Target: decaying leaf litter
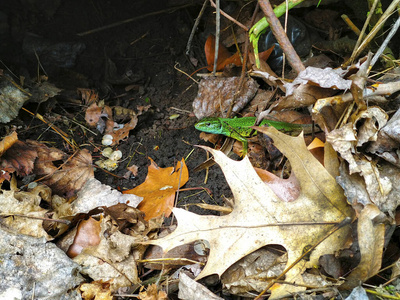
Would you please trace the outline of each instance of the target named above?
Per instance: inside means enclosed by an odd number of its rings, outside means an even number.
[[[255,298],[267,295],[273,298],[303,295],[330,297],[349,295],[361,299],[368,293],[383,296],[398,297],[396,232],[398,199],[398,111],[396,93],[399,89],[396,61],[390,58],[386,43],[370,42],[370,54],[363,50],[383,25],[382,21],[373,22],[369,16],[386,20],[398,4],[395,0],[380,14],[373,6],[365,24],[373,26],[365,38],[348,42],[348,36],[342,37],[354,52],[349,60],[325,50],[323,39],[315,39],[309,31],[300,43],[292,37],[289,44],[273,15],[269,2],[259,1],[262,12],[248,6],[236,18],[233,33],[216,32],[216,36],[204,40],[207,69],[222,71],[215,76],[199,74],[198,96],[191,99],[195,117],[257,116],[285,122],[315,123],[314,134],[293,136],[270,127],[253,127],[259,134],[249,138],[249,154],[241,159],[242,145],[237,141],[233,144],[222,136],[200,135],[222,149],[216,150],[205,147],[222,170],[233,195],[222,208],[213,202],[201,206],[213,211],[202,215],[191,212],[192,206],[182,205],[183,186],[193,175],[184,162],[191,159],[183,154],[166,168],[161,168],[151,158],[146,180],[141,184],[119,187],[127,191],[122,193],[94,178],[100,172],[116,172],[127,158],[121,150],[140,120],[154,108],[147,100],[134,107],[114,104],[99,96],[99,90],[76,87],[82,107],[78,121],[84,133],[79,144],[73,132],[64,126],[68,117],[51,111],[46,114],[29,110],[31,103],[46,103],[63,91],[44,76],[30,82],[17,80],[5,68],[1,72],[3,124],[16,120],[20,110],[28,111],[65,143],[57,148],[39,138],[35,141],[18,139],[19,128],[6,125],[1,145],[1,208],[2,262],[10,268],[2,268],[1,295],[5,297],[60,299],[111,299],[113,295],[131,294],[141,299],[221,299],[230,295]],[[123,85],[127,92],[137,89],[137,78],[123,76],[119,78],[115,63],[107,57],[105,78],[113,85]],[[264,48],[257,49],[264,20],[252,26],[262,15],[266,15],[279,44],[266,32]],[[118,175],[132,180],[132,174],[145,172],[136,166],[133,154],[126,169]],[[302,62],[298,56],[307,43],[314,46],[314,56]],[[292,72],[279,70],[284,65],[279,55],[283,50],[292,68]],[[207,168],[214,163],[209,161],[197,167],[212,175],[217,167]],[[291,21],[288,32],[305,29],[301,22]],[[201,58],[188,47],[191,62]],[[230,22],[222,4],[222,24]],[[231,51],[236,39],[240,52]],[[307,149],[312,140],[320,146]],[[231,150],[240,156],[229,158]],[[280,17],[280,6],[273,11]],[[368,280],[370,286],[359,287]],[[299,2],[289,2],[291,8]],[[382,71],[378,78],[374,71]]]

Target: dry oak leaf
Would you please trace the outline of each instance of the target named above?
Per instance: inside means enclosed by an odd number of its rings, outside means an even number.
[[[125,194],[133,194],[144,198],[137,208],[141,211],[145,213],[145,221],[164,215],[167,217],[171,214],[172,209],[174,205],[175,192],[188,181],[189,175],[184,159],[177,163],[176,167],[161,168],[150,158],[151,163],[148,169],[148,174],[144,183],[132,189],[122,192]]]
[[[49,148],[43,144],[32,141],[28,142],[38,151],[38,157],[35,163],[34,173],[44,178],[41,182],[51,187],[54,193],[61,195],[73,196],[77,192],[83,187],[87,180],[94,178],[94,171],[92,163],[92,158],[90,152],[86,149],[79,150],[73,157],[68,158],[59,169],[53,162],[65,159],[66,154],[55,148]]]
[[[0,175],[0,182],[2,182],[2,179],[10,180],[10,174],[14,172],[19,176],[23,177],[31,173],[34,167],[34,163],[38,155],[36,149],[31,147],[30,144],[17,140],[16,141],[12,141],[12,145],[10,147],[3,155],[0,159],[0,168],[2,172]],[[14,138],[17,138],[16,133]],[[9,136],[2,141],[5,141]]]
[[[381,264],[385,241],[385,227],[384,222],[387,220],[385,215],[380,211],[378,207],[372,204],[367,204],[362,210],[359,216],[357,226],[358,240],[361,256],[361,260],[358,266],[352,270],[352,271],[346,278],[346,282],[340,286],[340,289],[345,290],[349,290],[361,285],[359,284],[378,274],[381,268]]]
[[[234,210],[229,214],[224,216],[202,216],[177,208],[172,209],[179,224],[175,231],[169,235],[161,239],[149,241],[148,243],[161,246],[165,252],[177,246],[203,239],[210,243],[210,252],[207,264],[196,280],[215,273],[221,275],[228,267],[243,257],[268,244],[278,244],[284,246],[288,253],[287,266],[291,265],[295,260],[301,256],[305,246],[313,245],[338,223],[347,217],[352,217],[353,211],[347,203],[342,190],[335,180],[329,173],[307,149],[302,134],[297,137],[291,137],[281,133],[272,127],[268,128],[256,128],[269,135],[273,140],[275,145],[290,161],[292,169],[299,181],[301,190],[298,198],[291,202],[283,202],[259,177],[247,157],[240,161],[234,161],[230,159],[221,152],[204,147],[213,154],[215,160],[220,166],[233,193],[235,200]],[[318,260],[321,255],[333,253],[343,247],[350,237],[350,228],[347,226],[340,229],[326,239],[314,249],[308,261],[302,260],[287,272],[285,280],[291,283],[302,284],[303,280],[301,275],[306,269],[319,264]],[[276,297],[304,289],[290,284],[274,288],[272,292],[272,297]]]

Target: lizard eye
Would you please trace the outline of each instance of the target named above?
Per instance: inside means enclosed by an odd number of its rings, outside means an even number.
[[[206,126],[210,126],[212,124],[210,123],[206,123]]]

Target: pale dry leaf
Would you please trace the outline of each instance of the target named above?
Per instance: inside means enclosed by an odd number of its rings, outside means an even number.
[[[181,271],[179,275],[179,291],[178,298],[185,300],[199,299],[206,300],[221,300],[225,299],[218,296],[213,293],[203,285],[197,282]]]
[[[366,151],[374,154],[399,167],[400,167],[400,153],[399,149],[400,143],[400,108],[390,119],[387,123],[378,133],[378,137],[376,141],[370,143],[367,148]]]
[[[287,255],[283,255],[277,251],[264,247],[246,256],[227,269],[227,271],[222,274],[221,281],[225,289],[227,289],[231,294],[244,296],[248,295],[248,292],[255,291],[259,293],[264,290],[266,282],[265,283],[265,278],[275,278],[283,272],[285,268],[287,260]]]
[[[326,138],[328,143],[332,145],[332,146],[341,156],[344,159],[349,163],[350,174],[355,172],[359,172],[360,170],[357,164],[353,155],[356,151],[355,146],[357,142],[356,130],[354,129],[353,124],[349,123],[342,127],[334,130],[326,134]]]
[[[82,293],[82,299],[85,300],[112,300],[113,296],[111,295],[111,291],[109,288],[109,283],[105,282],[94,281],[90,283],[85,283],[80,286],[79,289]]]
[[[356,152],[356,147],[359,147],[370,141],[375,141],[377,138],[377,132],[387,123],[387,115],[380,107],[370,107],[366,110],[361,112],[356,118],[353,123],[348,123],[340,128],[327,133],[327,141],[332,145],[334,149],[340,153],[343,158],[349,162],[351,173],[356,172],[360,172],[360,168],[357,165],[353,156]],[[357,128],[358,121],[361,125],[360,128]],[[378,122],[378,128],[376,125]]]
[[[250,163],[247,157],[238,162],[231,160],[219,151],[207,148],[214,156],[215,161],[220,165],[235,198],[235,205],[232,213],[224,216],[200,216],[178,208],[173,210],[178,222],[178,227],[173,233],[161,239],[148,242],[161,246],[165,252],[179,245],[192,242],[201,239],[207,240],[211,245],[209,258],[207,264],[197,279],[213,274],[221,275],[224,271],[236,261],[267,244],[280,244],[288,250],[288,260],[287,265],[291,265],[295,260],[301,256],[304,248],[308,245],[313,245],[319,239],[326,235],[333,225],[326,223],[335,222],[340,222],[347,217],[351,217],[353,213],[351,208],[347,204],[342,190],[335,180],[309,152],[306,147],[302,135],[295,137],[291,137],[279,132],[273,128],[256,128],[273,138],[275,146],[290,160],[295,175],[299,178],[301,189],[298,199],[291,202],[282,202],[275,194],[259,177]],[[350,232],[349,227],[344,227],[326,239],[313,251],[308,262],[303,261],[294,266],[286,275],[286,281],[294,283],[304,283],[301,275],[307,267],[318,265],[318,258],[323,254],[332,253],[342,248],[347,240]],[[286,285],[273,290],[273,297],[281,296],[304,288]]]
[[[0,223],[7,228],[17,234],[22,234],[40,238],[43,237],[50,240],[54,239],[43,229],[43,220],[39,218],[45,218],[47,210],[39,206],[42,199],[40,195],[34,191],[30,192],[7,190],[1,190],[0,197],[0,212],[2,216],[0,218]],[[14,214],[23,215],[21,216],[14,216]]]
[[[82,273],[90,277],[94,280],[110,281],[110,290],[115,292],[118,288],[132,285],[140,282],[138,277],[137,264],[134,260],[142,256],[143,249],[136,249],[137,244],[144,241],[145,237],[141,236],[134,237],[121,233],[112,223],[110,217],[106,217],[101,220],[100,242],[97,246],[87,247],[78,255],[72,259],[82,266]]]
[[[396,183],[400,182],[400,171],[398,167],[386,162],[381,162],[379,167],[375,164],[361,158],[356,161],[360,166],[362,173],[355,173],[350,175],[347,167],[344,162],[341,164],[340,171],[340,176],[337,177],[338,182],[343,188],[349,203],[351,203],[353,207],[358,204],[366,205],[371,204],[377,205],[381,211],[387,213],[394,218],[398,206],[400,205],[400,186]]]
[[[352,289],[360,285],[360,284],[378,273],[381,267],[382,256],[383,252],[385,233],[385,226],[382,222],[385,218],[382,212],[374,205],[369,204],[362,210],[358,220],[357,230],[358,236],[358,242],[361,254],[361,260],[359,264],[346,278],[346,282],[340,286],[340,289],[347,290]]]
[[[167,294],[163,291],[158,291],[157,285],[155,284],[150,284],[145,291],[139,293],[138,298],[138,299],[143,300],[168,300],[168,298]]]
[[[309,66],[304,70],[300,72],[293,82],[285,84],[286,92],[286,96],[292,95],[296,87],[300,85],[305,85],[311,82],[323,88],[330,88],[344,90],[349,90],[351,86],[352,80],[343,79],[343,77],[347,72],[347,70],[327,68],[323,69]]]
[[[96,208],[104,206],[109,207],[119,203],[123,203],[135,208],[143,198],[132,194],[123,194],[107,185],[103,184],[98,180],[94,178],[90,178],[78,193],[76,199],[71,203],[64,203],[59,206],[54,208],[60,218],[61,217],[74,216],[80,213],[87,213]]]
[[[368,109],[360,112],[355,119],[353,124],[349,123],[341,128],[332,131],[327,134],[327,140],[332,146],[349,164],[349,174],[341,173],[339,180],[348,197],[349,201],[365,204],[372,203],[383,209],[393,216],[393,204],[398,201],[390,201],[388,206],[389,193],[396,196],[397,192],[392,193],[395,182],[395,176],[382,176],[381,173],[382,168],[378,167],[377,162],[373,158],[358,151],[359,148],[368,142],[376,140],[380,129],[387,123],[387,115],[383,110],[378,107],[368,107]],[[354,175],[355,173],[359,174],[365,182],[363,184],[358,176]]]
[[[349,171],[348,166],[344,161],[340,165],[340,174],[337,178],[337,182],[342,186],[348,202],[356,209],[358,203],[364,206],[371,203],[370,198],[367,191],[365,186],[365,182],[361,176],[357,173],[350,175]]]
[[[362,286],[358,286],[354,288],[351,293],[345,300],[368,300],[371,298],[369,298],[367,293],[365,290]]]
[[[381,128],[387,124],[388,116],[385,111],[378,107],[371,107],[364,111],[358,115],[353,125],[356,126],[358,121],[362,121],[362,125],[358,128],[357,141],[357,147],[361,146],[368,142],[377,140],[378,133]]]

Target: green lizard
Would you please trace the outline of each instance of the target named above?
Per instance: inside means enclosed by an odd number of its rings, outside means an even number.
[[[242,153],[244,157],[247,154],[248,144],[247,138],[258,133],[250,127],[255,125],[256,117],[231,118],[207,117],[199,121],[195,124],[195,128],[204,132],[216,134],[222,134],[228,137],[230,137],[242,142],[243,148]],[[308,133],[312,132],[312,124],[295,124],[264,119],[259,126],[265,125],[274,127],[278,130],[284,132],[299,133],[302,131]]]

